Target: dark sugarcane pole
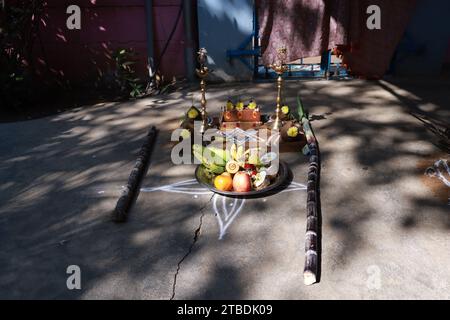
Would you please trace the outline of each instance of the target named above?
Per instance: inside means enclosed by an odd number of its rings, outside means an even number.
[[[148,169],[151,155],[157,136],[158,131],[155,127],[151,127],[141,148],[137,159],[128,179],[127,184],[124,189],[116,204],[116,206],[113,212],[113,221],[118,222],[125,222],[129,211],[133,203],[136,199],[139,193],[139,189],[142,181]]]
[[[307,215],[305,241],[305,255],[304,278],[305,285],[312,285],[318,281],[319,273],[319,266],[320,224],[320,191],[319,187],[320,175],[320,160],[317,142],[312,130],[307,116],[304,111],[300,98],[298,96],[298,112],[300,120],[301,120],[307,141],[307,152],[309,155],[309,163],[307,189],[307,203],[306,207],[307,211]]]
[[[309,143],[308,145],[310,152],[308,176],[307,189],[307,218],[305,240],[305,257],[304,278],[304,282],[307,286],[317,282],[319,263],[319,200],[318,184],[320,171],[320,166],[317,147],[315,143]]]

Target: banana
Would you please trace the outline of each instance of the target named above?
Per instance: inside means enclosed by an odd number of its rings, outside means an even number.
[[[231,160],[233,160],[239,163],[239,164],[243,164],[245,160],[245,154],[243,145],[238,147],[235,143],[233,144],[232,145],[230,151]]]
[[[230,149],[230,153],[233,160],[236,160],[237,149],[237,145],[234,143],[233,143]]]
[[[210,168],[212,172],[219,171],[223,169],[223,173],[228,157],[227,152],[221,149],[211,146],[206,148],[197,144],[193,144],[193,154],[205,167]],[[222,167],[221,169],[217,167]]]
[[[215,174],[219,175],[226,171],[224,166],[220,166],[213,163],[209,166],[205,166],[209,171]]]
[[[248,163],[253,165],[258,166],[261,164],[258,153],[257,152],[254,152],[250,153],[250,154],[248,158]]]
[[[221,148],[218,148],[213,146],[209,146],[205,149],[209,151],[213,161],[215,163],[222,166],[223,165],[224,167],[230,157],[230,155],[228,151]]]
[[[195,158],[201,162],[203,164],[209,164],[209,163],[205,157],[203,155],[203,148],[201,145],[195,144],[194,144],[192,148],[193,152]]]
[[[244,148],[243,146],[239,146],[236,153],[236,157],[235,160],[238,161],[242,161],[244,156]]]

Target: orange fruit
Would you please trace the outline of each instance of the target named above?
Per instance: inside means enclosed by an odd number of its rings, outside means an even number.
[[[231,191],[233,188],[233,180],[230,174],[225,174],[227,173],[216,176],[214,180],[214,184],[215,188],[221,191]]]

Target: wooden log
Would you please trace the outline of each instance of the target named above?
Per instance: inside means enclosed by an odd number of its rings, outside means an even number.
[[[138,157],[128,179],[127,184],[123,190],[116,204],[113,214],[113,221],[118,222],[125,222],[129,211],[134,201],[138,195],[142,180],[147,171],[151,155],[157,136],[157,131],[155,127],[152,127],[147,134],[146,139],[139,152]]]

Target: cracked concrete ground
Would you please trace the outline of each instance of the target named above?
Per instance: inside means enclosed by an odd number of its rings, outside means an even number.
[[[298,153],[284,153],[281,157],[290,164],[294,183],[282,192],[267,198],[236,201],[213,196],[192,182],[194,166],[173,166],[170,161],[170,134],[191,102],[191,91],[176,92],[170,95],[124,103],[103,104],[81,108],[50,117],[25,122],[0,124],[0,298],[75,299],[272,299],[391,299],[450,298],[450,221],[447,189],[440,193],[431,188],[423,174],[423,165],[445,157],[431,142],[431,136],[408,112],[419,111],[444,119],[450,119],[448,80],[417,79],[373,82],[359,80],[345,81],[290,81],[286,83],[287,102],[294,106],[296,94],[300,92],[321,146],[322,160],[322,271],[320,284],[304,287],[302,276],[304,257],[305,207],[306,159]],[[132,167],[143,138],[152,124],[161,130],[144,187],[125,225],[110,222],[110,214]],[[267,113],[273,109],[275,92],[274,83],[254,84],[235,84],[208,86],[209,112],[217,113],[221,104],[230,96],[256,97]],[[82,290],[69,291],[66,286],[66,267],[79,264],[82,274]]]
[[[195,230],[193,239],[191,244],[187,252],[181,259],[177,264],[177,268],[174,277],[172,288],[172,294],[170,300],[172,300],[175,298],[176,292],[177,279],[181,268],[181,266],[184,261],[191,253],[193,249],[199,238],[201,230],[203,223],[203,219],[205,215],[205,210],[208,204],[210,204],[212,198],[211,196],[210,200],[200,211],[201,214],[199,220],[199,225],[197,229]]]

